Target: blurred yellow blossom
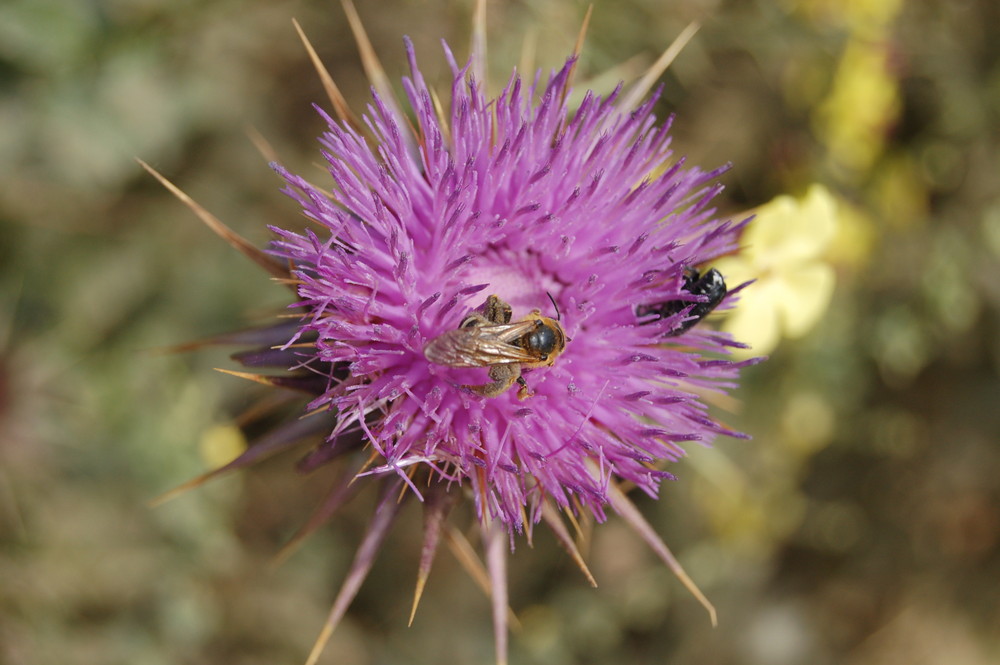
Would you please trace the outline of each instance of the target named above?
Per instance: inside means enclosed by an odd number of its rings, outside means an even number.
[[[883,150],[887,128],[897,117],[900,105],[897,82],[889,70],[889,48],[887,43],[852,40],[848,44],[839,64],[830,93],[816,110],[813,118],[816,134],[828,147],[833,162],[846,171],[846,175],[866,173]]]
[[[211,426],[202,433],[199,443],[199,450],[201,458],[209,468],[217,468],[229,463],[247,449],[247,442],[239,427],[230,424]]]
[[[753,349],[745,355],[769,353],[782,337],[797,338],[809,331],[824,313],[831,299],[835,283],[834,270],[823,258],[837,231],[837,203],[829,191],[821,185],[813,185],[801,200],[785,195],[777,197],[757,210],[757,215],[743,236],[744,249],[737,255],[719,259],[715,265],[724,275],[728,284],[737,285],[755,278],[755,283],[740,293],[741,306],[732,312],[722,327],[738,339],[748,342]]]
[[[865,208],[838,198],[836,206],[837,231],[824,257],[832,264],[855,273],[868,264],[878,239],[878,229],[870,212]]]

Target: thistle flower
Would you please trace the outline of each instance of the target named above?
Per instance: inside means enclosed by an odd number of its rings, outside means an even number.
[[[673,477],[662,465],[682,457],[684,442],[708,443],[719,434],[742,437],[709,416],[703,397],[732,388],[742,364],[725,359],[736,341],[691,322],[705,311],[706,296],[689,290],[691,271],[735,250],[741,225],[716,219],[710,205],[725,167],[707,171],[687,166],[670,151],[669,125],[653,117],[658,92],[637,104],[646,89],[624,94],[621,87],[603,97],[589,91],[575,109],[568,102],[576,55],[548,75],[524,80],[515,72],[495,99],[485,94],[481,48],[463,65],[443,46],[452,74],[451,92],[439,102],[421,74],[412,44],[406,41],[410,73],[404,80],[405,106],[391,97],[350,4],[346,5],[375,84],[371,103],[360,122],[348,112],[331,81],[326,80],[338,118],[319,110],[328,127],[320,141],[331,181],[317,185],[277,164],[272,165],[312,226],[303,232],[273,227],[277,238],[267,250],[280,264],[240,245],[273,273],[286,277],[297,293],[294,323],[239,339],[267,347],[238,357],[245,365],[292,367],[287,376],[248,377],[313,393],[306,418],[277,431],[224,469],[244,465],[313,431],[325,429],[325,439],[300,464],[305,471],[364,448],[304,532],[320,524],[359,487],[358,477],[383,479],[377,510],[309,662],[314,661],[357,591],[398,511],[400,494],[424,502],[426,533],[415,598],[419,599],[450,509],[459,497],[471,497],[483,534],[499,662],[506,663],[505,549],[544,520],[594,583],[561,517],[607,519],[609,508],[623,516],[712,610],[620,488],[626,482],[655,497],[662,481]],[[440,362],[427,350],[442,340],[458,342],[481,354],[477,363]],[[558,349],[537,350],[526,338],[546,325],[564,335]],[[488,343],[514,355],[536,352],[539,362],[501,360],[479,346]],[[527,319],[534,321],[512,337],[495,332]]]

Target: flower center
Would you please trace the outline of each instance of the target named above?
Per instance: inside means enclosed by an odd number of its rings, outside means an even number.
[[[556,317],[549,294],[558,301],[558,296],[564,287],[540,265],[539,255],[529,251],[515,252],[509,249],[490,248],[471,262],[464,278],[471,284],[490,284],[484,294],[495,294],[512,306],[515,320],[535,309],[540,310],[546,316]]]

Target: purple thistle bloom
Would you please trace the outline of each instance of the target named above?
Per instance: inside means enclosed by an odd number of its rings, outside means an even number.
[[[542,502],[548,498],[564,509],[580,505],[605,520],[609,482],[626,479],[654,497],[665,474],[650,464],[683,456],[679,441],[707,442],[726,429],[713,422],[693,391],[730,387],[739,367],[703,358],[704,352],[724,353],[728,342],[717,333],[692,330],[664,345],[664,335],[681,324],[685,313],[639,326],[637,306],[691,297],[681,289],[685,267],[700,265],[735,249],[738,227],[714,220],[708,203],[722,187],[713,182],[722,169],[704,172],[672,159],[667,123],[658,126],[652,112],[656,95],[633,111],[616,108],[617,90],[605,99],[589,92],[574,113],[566,102],[573,58],[544,82],[525,85],[515,74],[498,98],[490,100],[447,52],[454,74],[448,119],[439,118],[408,41],[411,74],[403,83],[415,117],[415,130],[376,94],[364,121],[376,141],[324,114],[330,127],[321,140],[334,186],[323,190],[275,165],[288,184],[286,191],[321,228],[300,233],[279,229],[271,252],[292,263],[305,320],[290,344],[306,332],[316,334],[315,349],[302,362],[327,368],[346,367],[347,375],[335,375],[309,409],[329,408],[340,414],[332,439],[359,428],[383,462],[375,471],[407,476],[419,464],[440,481],[469,486],[481,520],[496,519],[517,532],[539,521]],[[535,309],[560,321],[569,339],[564,353],[550,366],[525,372],[533,397],[522,401],[513,390],[491,398],[474,394],[462,385],[485,383],[487,369],[460,369],[429,363],[423,351],[427,342],[453,329],[490,294],[496,294],[512,306],[515,320]]]
[[[732,388],[741,368],[756,361],[728,361],[728,349],[741,344],[695,323],[715,306],[731,306],[721,275],[697,271],[735,249],[743,225],[717,220],[711,206],[720,172],[687,167],[670,152],[669,122],[658,124],[652,113],[658,94],[635,107],[617,90],[605,98],[589,92],[575,109],[568,102],[575,57],[545,79],[524,83],[515,72],[497,98],[489,99],[472,73],[483,68],[475,58],[461,68],[445,45],[453,76],[450,98],[439,105],[421,75],[411,42],[405,41],[412,74],[403,83],[412,118],[392,98],[375,93],[362,121],[355,121],[333,97],[340,120],[321,112],[329,127],[320,140],[332,183],[322,188],[274,164],[313,227],[303,232],[272,228],[278,237],[268,251],[290,269],[268,260],[151,170],[216,230],[272,273],[295,283],[300,321],[224,340],[263,346],[234,357],[248,367],[291,367],[284,376],[245,376],[314,395],[305,418],[277,428],[233,462],[184,486],[191,487],[225,470],[242,467],[319,431],[326,439],[299,463],[307,472],[366,445],[373,451],[364,464],[352,464],[302,532],[310,533],[356,492],[358,476],[384,477],[376,511],[309,661],[312,665],[357,592],[397,514],[401,492],[424,501],[426,520],[414,610],[426,580],[450,510],[460,496],[471,496],[482,527],[486,565],[490,576],[498,663],[506,663],[506,546],[544,520],[594,584],[559,511],[605,520],[609,506],[630,524],[710,610],[714,611],[619,486],[627,481],[653,497],[670,474],[661,467],[682,457],[684,442],[707,444],[717,435],[742,436],[711,419],[702,397]],[[477,362],[443,362],[427,349],[459,339]],[[544,327],[565,334],[543,343],[528,340]],[[520,330],[503,339],[496,330]]]

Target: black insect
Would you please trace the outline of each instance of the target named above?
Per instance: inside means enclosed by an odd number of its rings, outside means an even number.
[[[718,306],[724,298],[727,292],[726,284],[720,272],[713,267],[702,274],[697,269],[687,268],[684,273],[683,290],[694,296],[703,296],[706,300],[696,301],[676,299],[653,304],[639,305],[636,309],[636,316],[641,319],[640,325],[654,323],[678,314],[688,309],[686,317],[673,329],[663,336],[679,336],[694,326]]]

